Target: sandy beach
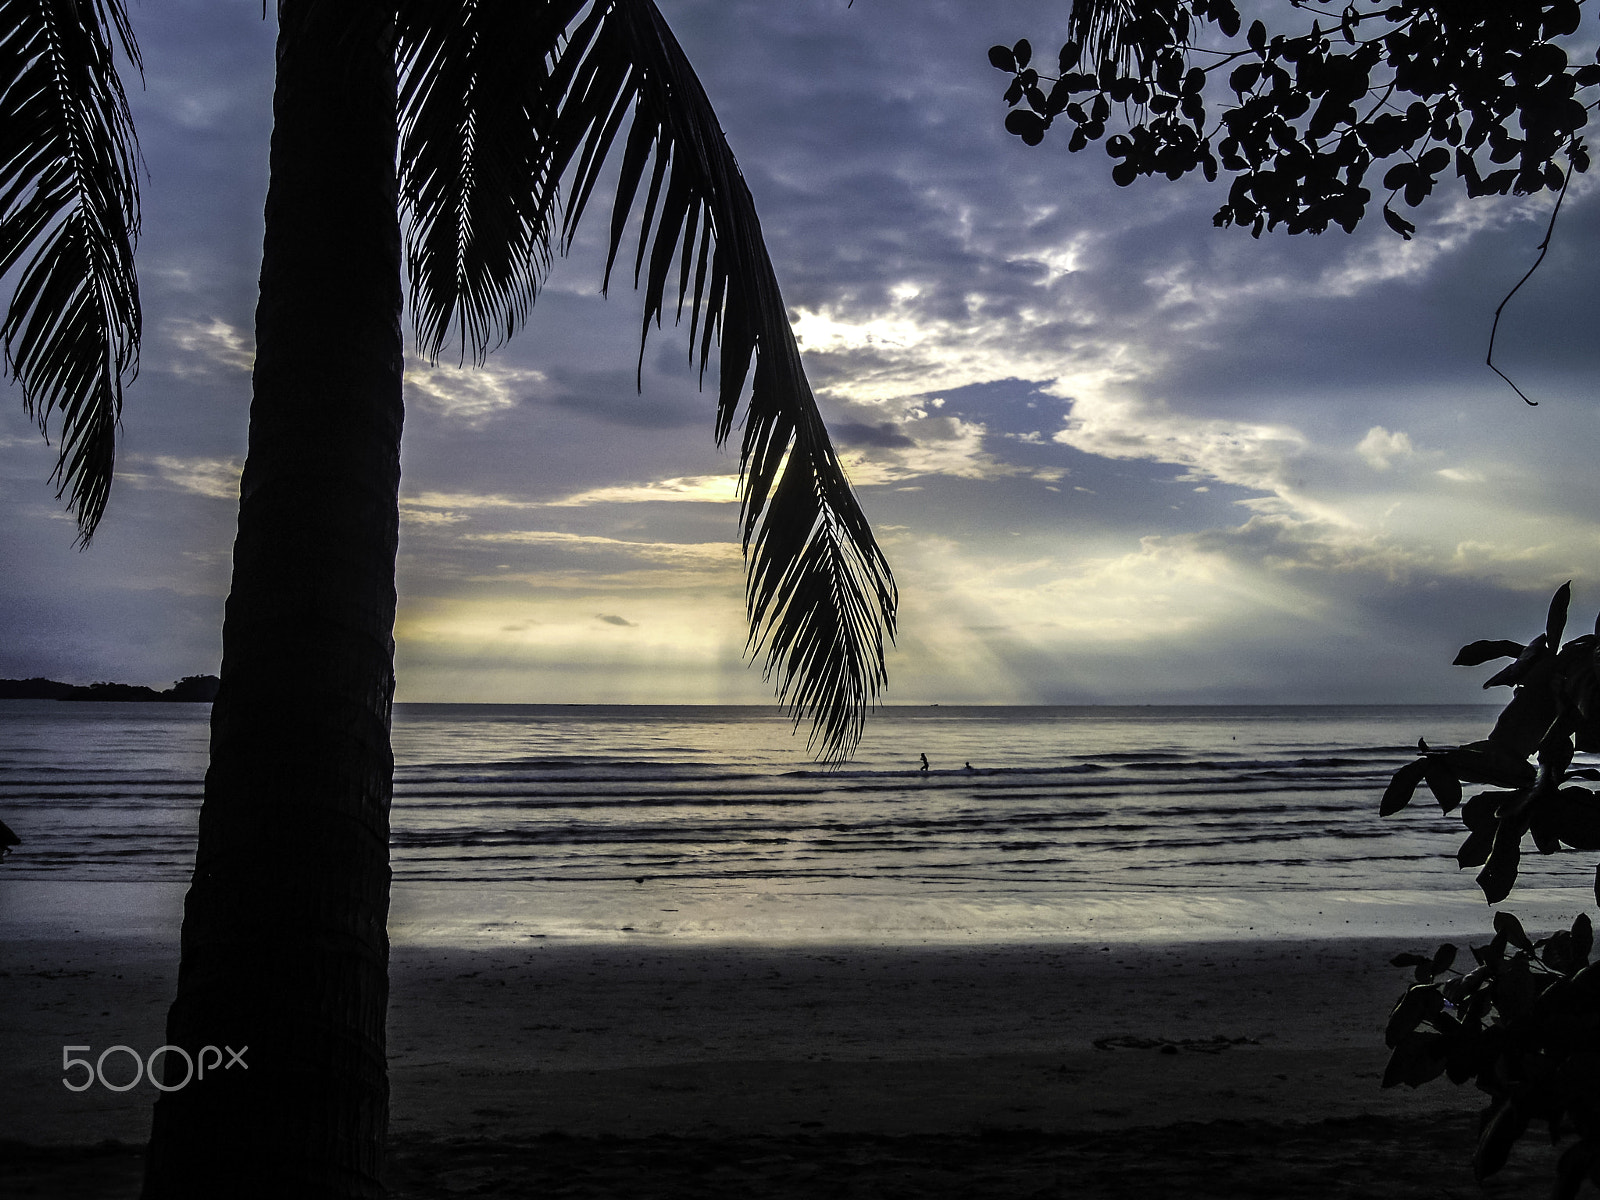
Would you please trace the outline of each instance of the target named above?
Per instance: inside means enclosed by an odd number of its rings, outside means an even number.
[[[1380,1091],[1383,1020],[1406,980],[1387,960],[1420,940],[1350,937],[1345,940],[893,947],[526,943],[467,948],[397,944],[393,951],[390,1038],[392,1101],[391,1185],[395,1195],[732,1196],[1167,1195],[1465,1196],[1483,1194],[1466,1166],[1479,1094],[1439,1083],[1417,1091]],[[37,938],[9,942],[0,969],[0,1010],[11,1085],[0,1091],[0,1193],[16,1196],[132,1197],[154,1089],[66,1091],[61,1082],[61,1045],[157,1047],[176,972],[175,943],[161,938]],[[1533,1137],[1487,1195],[1529,1195],[1546,1187],[1552,1152]]]

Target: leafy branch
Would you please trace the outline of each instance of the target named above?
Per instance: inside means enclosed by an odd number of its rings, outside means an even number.
[[[1503,1167],[1513,1146],[1535,1119],[1546,1123],[1553,1145],[1569,1132],[1577,1136],[1558,1158],[1555,1197],[1569,1200],[1586,1178],[1600,1185],[1600,1102],[1593,1080],[1600,1063],[1600,964],[1589,963],[1594,935],[1589,917],[1580,913],[1570,928],[1533,942],[1513,914],[1496,913],[1494,938],[1487,946],[1471,948],[1476,966],[1465,974],[1452,969],[1457,947],[1442,944],[1433,955],[1401,954],[1391,961],[1394,966],[1413,966],[1415,982],[1398,1001],[1386,1025],[1385,1040],[1391,1051],[1382,1086],[1418,1086],[1444,1075],[1457,1085],[1472,1082],[1491,1099],[1481,1119],[1471,1165],[1480,1182]]]
[[[1590,919],[1581,913],[1568,929],[1534,942],[1514,915],[1502,910],[1494,915],[1494,939],[1471,950],[1477,966],[1465,973],[1455,970],[1456,947],[1442,944],[1433,955],[1401,954],[1391,965],[1412,968],[1414,981],[1390,1015],[1385,1036],[1391,1053],[1382,1086],[1417,1086],[1444,1075],[1457,1085],[1470,1081],[1489,1096],[1472,1162],[1480,1181],[1503,1167],[1511,1148],[1535,1119],[1547,1122],[1553,1145],[1569,1132],[1577,1137],[1559,1156],[1554,1197],[1571,1198],[1587,1178],[1600,1186],[1600,1010],[1600,964],[1589,964],[1594,937]],[[1380,803],[1381,816],[1399,812],[1425,784],[1446,814],[1458,811],[1469,832],[1456,855],[1460,867],[1481,867],[1476,881],[1491,905],[1507,898],[1517,879],[1524,836],[1530,836],[1539,853],[1600,850],[1600,794],[1571,782],[1600,780],[1600,769],[1572,767],[1575,752],[1600,750],[1600,629],[1562,644],[1570,600],[1570,582],[1557,590],[1548,609],[1545,630],[1530,641],[1482,640],[1463,647],[1453,662],[1466,667],[1511,658],[1483,687],[1510,686],[1513,695],[1487,739],[1454,748],[1432,748],[1419,739],[1420,757],[1396,771]],[[1487,784],[1492,788],[1463,801],[1463,784]]]
[[[1600,769],[1570,769],[1575,751],[1600,751],[1600,675],[1597,671],[1597,635],[1587,634],[1561,645],[1570,599],[1570,582],[1557,590],[1549,608],[1545,631],[1526,644],[1507,640],[1473,642],[1460,650],[1453,664],[1474,666],[1507,656],[1515,660],[1482,685],[1512,687],[1512,697],[1487,739],[1454,748],[1436,749],[1419,740],[1420,757],[1396,771],[1381,800],[1380,815],[1392,815],[1408,805],[1419,784],[1426,784],[1445,814],[1458,810],[1469,834],[1456,855],[1460,867],[1481,867],[1477,881],[1490,905],[1507,898],[1517,878],[1523,837],[1530,835],[1539,853],[1552,854],[1564,848],[1600,852],[1600,793],[1570,783],[1575,780],[1600,780]],[[1483,791],[1463,802],[1462,784],[1485,784],[1501,790]],[[1600,870],[1596,873],[1596,896],[1600,903]]]
[[[1231,174],[1228,200],[1215,212],[1215,225],[1321,233],[1333,223],[1352,231],[1373,199],[1367,174],[1385,162],[1383,216],[1390,228],[1409,240],[1416,226],[1394,209],[1396,197],[1412,208],[1422,205],[1452,164],[1469,197],[1561,191],[1571,173],[1587,171],[1590,156],[1579,135],[1595,103],[1584,98],[1600,81],[1600,63],[1574,66],[1558,40],[1578,31],[1584,0],[1355,0],[1340,9],[1293,3],[1313,14],[1308,31],[1275,35],[1258,19],[1243,31],[1244,46],[1207,47],[1196,44],[1203,33],[1238,39],[1243,21],[1231,0],[1074,0],[1069,38],[1058,54],[1060,72],[1046,91],[1027,39],[989,50],[990,63],[1014,77],[1005,92],[1007,130],[1035,146],[1058,124],[1070,126],[1067,149],[1075,153],[1104,138],[1114,181],[1123,186],[1154,173],[1175,180],[1198,169],[1210,182]],[[1107,136],[1113,103],[1126,113],[1125,130]],[[1213,96],[1212,81],[1229,65],[1224,98]],[[1209,97],[1221,114],[1210,121]]]

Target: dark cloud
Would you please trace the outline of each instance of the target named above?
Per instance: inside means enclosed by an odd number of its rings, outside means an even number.
[[[913,439],[900,432],[891,421],[873,425],[857,422],[837,422],[830,425],[830,433],[833,441],[840,446],[909,447],[915,445]]]
[[[564,417],[577,413],[593,421],[635,429],[661,430],[691,427],[702,430],[706,423],[707,402],[681,386],[681,378],[672,382],[679,386],[663,386],[659,378],[648,378],[642,388],[635,373],[622,370],[587,371],[563,365],[549,371],[552,387],[547,402]]]

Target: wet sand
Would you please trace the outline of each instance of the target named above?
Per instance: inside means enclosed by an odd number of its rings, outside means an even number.
[[[397,1196],[555,1194],[581,1196],[1177,1195],[1481,1195],[1466,1166],[1480,1095],[1440,1082],[1418,1090],[1380,1091],[1383,1022],[1407,978],[1387,962],[1398,951],[1431,948],[1429,939],[1358,938],[1337,940],[935,947],[565,944],[539,939],[474,948],[398,945],[393,951],[389,1033],[392,1095],[391,1185]],[[11,941],[0,949],[0,1037],[7,1050],[0,1122],[0,1195],[132,1197],[155,1090],[68,1092],[61,1083],[62,1045],[157,1047],[177,970],[173,940],[75,937]],[[1544,1189],[1554,1153],[1533,1136],[1489,1195]]]

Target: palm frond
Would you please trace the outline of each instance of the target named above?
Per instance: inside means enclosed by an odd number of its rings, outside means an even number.
[[[607,284],[649,167],[634,274],[645,295],[643,330],[662,322],[673,268],[677,270],[676,315],[689,306],[691,351],[704,369],[721,334],[717,442],[731,433],[754,364],[742,452],[743,537],[749,573],[750,644],[799,722],[809,715],[823,755],[837,760],[854,748],[868,707],[885,681],[884,640],[893,636],[896,593],[891,573],[852,495],[817,412],[747,188],[700,83],[650,0],[553,0],[537,5],[498,0],[399,0],[397,22],[401,85],[401,187],[406,216],[412,304],[420,350],[435,357],[453,331],[476,361],[524,324],[556,241],[569,244],[624,124],[629,122],[611,223]],[[562,228],[554,231],[558,183],[571,178]]]
[[[894,635],[897,593],[890,569],[848,485],[811,392],[747,185],[691,65],[651,0],[597,2],[557,48],[550,78],[562,97],[554,138],[553,174],[573,176],[562,234],[570,242],[624,121],[631,116],[612,213],[607,283],[649,166],[633,279],[644,291],[643,337],[663,320],[672,273],[677,269],[677,315],[689,304],[691,354],[698,354],[702,374],[720,333],[720,374],[716,437],[720,444],[733,429],[747,380],[751,381],[741,453],[742,511],[751,652],[759,656],[797,722],[812,718],[812,745],[834,762],[850,754],[859,738],[865,714],[886,681],[884,643]]]
[[[1120,48],[1124,29],[1135,17],[1134,0],[1073,0],[1069,17],[1069,37],[1083,48],[1083,61],[1092,69],[1103,61],[1118,61],[1122,56]]]
[[[1152,47],[1169,44],[1186,45],[1191,21],[1190,0],[1073,0],[1069,18],[1069,38],[1082,48],[1080,69],[1097,71],[1102,64],[1112,63],[1120,73],[1146,74],[1154,68],[1150,56]]]
[[[419,351],[435,359],[455,328],[462,358],[477,361],[525,322],[548,263],[558,180],[551,172],[552,133],[558,96],[552,88],[548,67],[562,33],[584,6],[584,0],[556,0],[546,3],[508,3],[503,0],[401,0],[396,14],[400,81],[400,171],[402,204],[406,220],[411,302]]]
[[[51,414],[60,414],[59,455],[52,478],[77,518],[80,544],[88,542],[105,509],[114,469],[115,438],[125,384],[136,374],[141,321],[133,248],[138,232],[137,145],[126,99],[113,58],[111,31],[136,69],[142,65],[122,0],[0,0],[0,278],[15,272],[16,286],[0,330],[8,371],[21,386],[25,409],[48,437]]]

